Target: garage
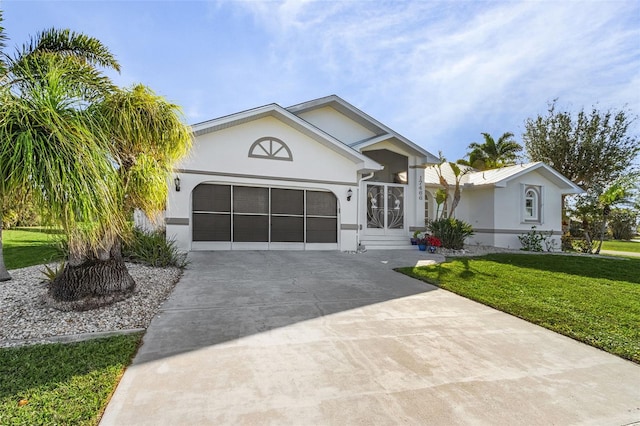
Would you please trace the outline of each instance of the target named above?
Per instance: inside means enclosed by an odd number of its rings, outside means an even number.
[[[209,183],[203,183],[195,187],[192,194],[192,249],[337,249],[338,237],[338,217],[337,199],[333,193],[326,191],[286,188],[263,187]]]

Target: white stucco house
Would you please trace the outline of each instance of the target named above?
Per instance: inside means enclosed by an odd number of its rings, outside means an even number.
[[[529,232],[535,225],[536,231],[545,232],[552,231],[556,249],[561,249],[560,240],[562,233],[562,195],[581,194],[583,190],[549,166],[541,162],[534,162],[485,171],[479,171],[461,166],[460,184],[461,194],[460,202],[454,212],[455,217],[471,224],[475,233],[466,243],[518,249],[522,246],[517,236]],[[445,163],[439,167],[433,166],[425,168],[425,216],[433,221],[446,206],[438,208],[435,198],[436,191],[442,187],[439,182],[439,173],[450,184],[449,199],[446,207],[450,207],[456,180],[455,176],[449,165]]]
[[[425,220],[433,210],[431,188],[425,185],[429,167],[439,162],[435,156],[337,96],[333,95],[285,108],[275,103],[193,125],[194,141],[191,153],[177,167],[165,215],[167,237],[175,239],[180,250],[236,250],[249,249],[272,250],[282,249],[355,251],[359,248],[408,248],[411,232],[424,229]],[[488,187],[472,181],[465,192],[464,220],[481,230],[475,238],[484,244],[505,244],[491,229],[501,229],[508,208],[495,208],[505,203],[516,203],[510,211],[519,212],[521,185],[508,183],[506,191],[497,191],[489,198],[483,197]],[[560,221],[560,194],[568,187],[565,179],[543,164],[530,172],[529,184],[545,189],[540,199],[544,201],[544,220],[553,225]],[[481,203],[479,210],[472,207],[473,203]],[[521,227],[508,225],[510,232]],[[503,183],[496,180],[495,189]]]
[[[338,97],[330,96],[285,108],[272,104],[197,124],[192,127],[195,139],[192,152],[176,169],[180,190],[171,189],[165,218],[167,236],[175,239],[182,250],[240,249],[318,249],[352,251],[361,246],[407,247],[409,231],[424,225],[423,177],[424,167],[437,161],[435,156]]]

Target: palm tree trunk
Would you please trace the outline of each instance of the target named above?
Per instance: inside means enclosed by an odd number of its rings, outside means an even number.
[[[127,297],[132,293],[135,287],[135,282],[127,270],[121,251],[121,244],[118,240],[112,247],[107,260],[95,258],[85,259],[81,264],[67,263],[59,276],[54,279],[49,287],[49,294],[55,301],[66,302],[77,301],[85,299],[92,299],[89,303],[88,309],[109,304]],[[104,298],[103,302],[94,299]]]
[[[3,255],[2,232],[2,211],[0,208],[0,282],[11,280],[12,278],[5,266]]]
[[[598,246],[596,250],[595,249],[595,254],[599,254],[601,249],[606,232],[606,226],[608,217],[610,212],[610,207],[606,205],[603,209],[603,217],[600,232],[600,236]]]

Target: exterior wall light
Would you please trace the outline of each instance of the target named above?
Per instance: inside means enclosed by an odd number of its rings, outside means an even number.
[[[180,179],[177,175],[174,179],[175,188],[176,192],[179,192],[181,188],[180,183]]]
[[[353,194],[353,192],[351,188],[349,188],[347,192],[347,201],[350,201]]]

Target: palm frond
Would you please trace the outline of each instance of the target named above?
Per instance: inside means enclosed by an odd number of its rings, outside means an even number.
[[[104,44],[97,39],[81,33],[77,33],[67,29],[62,29],[50,28],[39,33],[30,39],[28,43],[24,44],[18,57],[22,57],[29,56],[37,52],[46,52],[55,53],[61,56],[77,58],[87,62],[90,65],[114,69],[119,72],[120,66],[115,57]]]

